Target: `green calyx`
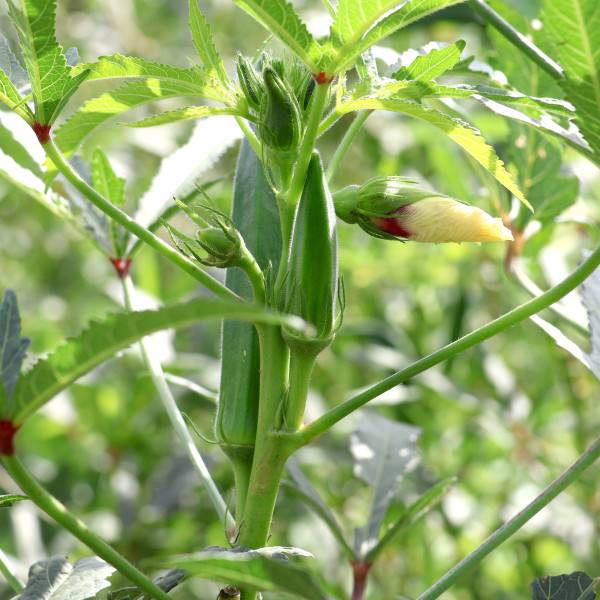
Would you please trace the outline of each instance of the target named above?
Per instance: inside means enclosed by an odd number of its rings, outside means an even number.
[[[310,338],[297,332],[284,328],[284,336],[288,344],[305,344],[311,341],[319,346],[318,351],[330,343],[339,324],[336,314],[338,283],[337,239],[333,201],[324,174],[321,159],[317,152],[312,153],[303,190],[295,215],[289,253],[288,270],[280,304],[286,312],[298,315],[310,323],[315,327],[315,335]]]

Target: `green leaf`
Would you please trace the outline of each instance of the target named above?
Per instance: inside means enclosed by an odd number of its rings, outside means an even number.
[[[197,4],[197,0],[189,0],[189,4],[190,20],[189,24],[194,44],[205,68],[210,75],[218,80],[224,85],[229,84],[229,79],[224,67],[222,60],[214,45],[210,27],[207,23],[205,18],[199,9]]]
[[[154,583],[161,589],[167,593],[182,582],[186,575],[185,571],[177,568],[173,568],[163,575],[154,580]],[[132,598],[137,599],[141,596],[143,596],[143,598],[139,600],[144,600],[147,598],[139,588],[134,586],[131,586],[113,591],[107,592],[107,600],[131,600]]]
[[[452,44],[445,47],[434,48],[424,55],[418,56],[411,64],[406,67],[402,67],[392,74],[392,78],[400,80],[405,79],[416,80],[427,82],[453,68],[460,59],[460,56],[466,44],[464,41],[460,40]]]
[[[291,478],[292,482],[281,481],[286,484],[306,501],[315,512],[325,523],[349,560],[354,561],[358,560],[358,556],[354,550],[348,543],[337,520],[323,501],[302,471],[295,458],[291,456],[286,463],[286,469],[288,474]]]
[[[22,363],[28,346],[30,342],[30,338],[21,338],[21,323],[16,294],[11,290],[6,290],[0,309],[0,375],[7,397],[9,410],[16,383],[19,377]]]
[[[214,115],[228,115],[245,116],[245,114],[235,108],[225,107],[203,106],[190,106],[169,111],[150,117],[141,120],[123,124],[129,127],[139,128],[156,126],[173,123],[179,121],[196,119]]]
[[[591,577],[584,572],[577,571],[570,574],[566,574],[555,576],[547,576],[536,580],[531,584],[533,600],[594,600],[596,595],[593,589],[594,581]]]
[[[545,11],[544,23],[555,45],[557,55],[566,76],[560,83],[568,99],[578,109],[575,121],[577,125],[596,155],[600,154],[600,6],[596,0],[544,0]],[[600,164],[600,157],[596,156],[595,162]]]
[[[275,324],[289,323],[298,326],[298,319],[277,313],[258,306],[240,303],[228,303],[211,299],[199,299],[184,303],[179,303],[153,311],[111,314],[99,322],[92,322],[88,328],[65,342],[53,353],[37,362],[30,371],[22,374],[16,385],[10,416],[15,425],[21,423],[42,405],[77,379],[118,352],[147,335],[163,329],[184,327],[201,320],[238,319]]]
[[[596,378],[600,380],[600,274],[597,269],[594,273],[584,281],[581,287],[581,292],[584,305],[587,310],[589,323],[591,352],[582,360],[580,356],[576,356],[592,371]],[[584,251],[584,259],[588,256],[590,252]]]
[[[16,503],[20,501],[26,500],[30,499],[27,496],[14,494],[7,494],[5,495],[0,495],[0,508],[8,508],[12,506]]]
[[[248,13],[282,41],[289,49],[293,51],[313,74],[319,74],[319,69],[317,64],[321,56],[321,47],[313,38],[295,11],[293,6],[285,0],[234,0],[236,4]]]
[[[19,166],[29,171],[37,178],[41,181],[43,174],[41,166],[31,155],[27,149],[13,136],[13,130],[5,125],[2,120],[2,115],[0,115],[0,152],[9,157]]]
[[[377,543],[380,528],[390,503],[400,483],[409,469],[413,467],[418,457],[416,444],[421,432],[420,428],[391,420],[374,413],[366,412],[362,415],[357,429],[351,438],[351,450],[355,459],[354,473],[371,487],[373,493],[367,523],[364,527],[356,528],[355,535],[354,551],[362,560]]]
[[[160,562],[160,566],[175,566],[185,569],[188,574],[214,580],[226,582],[237,587],[251,587],[265,592],[269,591],[292,594],[308,600],[326,600],[326,596],[308,571],[297,566],[268,558],[257,552],[214,552],[207,551],[195,554],[176,556]]]
[[[19,89],[24,89],[29,86],[29,79],[27,73],[22,67],[8,45],[8,41],[4,37],[0,37],[0,101],[4,102],[8,107],[14,110],[31,125],[35,119],[33,113],[27,104],[24,103]]]
[[[35,563],[29,568],[29,577],[26,586],[19,596],[17,600],[83,600],[94,597],[98,591],[111,585],[106,579],[116,569],[96,556],[79,559],[72,566],[64,556],[54,556]]]
[[[89,101],[57,129],[55,141],[66,157],[72,156],[87,136],[110,119],[118,116],[129,110],[163,99],[185,97],[211,97],[211,89],[204,85],[203,81],[196,71],[182,71],[187,75],[179,79],[174,77],[165,79],[151,78],[141,81],[131,81],[116,89]]]
[[[419,19],[445,8],[466,1],[464,0],[410,0],[401,5],[398,9],[386,15],[391,10],[399,4],[398,0],[345,0],[339,3],[337,17],[332,25],[332,31],[330,43],[319,65],[320,69],[329,77],[352,67],[358,56],[387,36]]]
[[[71,68],[67,64],[66,59],[55,37],[55,20],[56,0],[19,0],[18,7],[12,0],[8,0],[9,15],[17,31],[29,76],[35,108],[35,118],[41,125],[52,124],[65,106],[67,101],[87,76],[85,71],[78,73],[75,77],[71,76]]]
[[[406,101],[394,99],[376,99],[364,98],[344,103],[338,107],[337,111],[341,114],[358,110],[366,110],[381,109],[395,112],[420,119],[442,130],[465,150],[503,185],[527,206],[532,208],[512,179],[510,175],[504,168],[503,163],[496,154],[493,148],[486,143],[480,133],[462,120],[450,117],[436,110]]]
[[[456,477],[451,477],[437,483],[428,490],[413,503],[407,507],[397,520],[388,528],[385,534],[367,554],[363,560],[367,563],[373,563],[386,546],[398,533],[407,528],[430,511],[452,488],[456,481]]]
[[[126,202],[125,191],[125,179],[117,176],[114,171],[108,159],[101,148],[95,148],[92,159],[92,170],[91,177],[93,186],[98,192],[115,205],[122,205]]]

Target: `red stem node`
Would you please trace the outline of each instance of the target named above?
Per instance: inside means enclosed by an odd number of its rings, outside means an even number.
[[[354,586],[353,587],[352,600],[362,600],[366,587],[367,577],[373,563],[365,563],[358,561],[352,561],[351,563],[353,571]]]
[[[14,445],[14,438],[21,425],[14,425],[10,420],[0,420],[0,455],[12,456],[15,452]]]
[[[44,145],[50,141],[50,135],[51,125],[49,124],[43,125],[35,121],[32,128],[40,143],[40,144]]]
[[[130,265],[133,259],[130,258],[108,258],[114,267],[120,279],[122,279],[129,274]]]
[[[320,85],[325,84],[330,84],[333,80],[335,76],[327,77],[325,71],[323,71],[315,75],[313,72],[313,78],[315,79],[316,83]]]

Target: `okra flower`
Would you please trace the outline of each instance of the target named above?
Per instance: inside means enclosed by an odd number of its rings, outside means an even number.
[[[480,209],[435,192],[417,187],[411,180],[399,177],[379,177],[369,180],[361,186],[350,186],[333,195],[337,217],[349,223],[356,223],[369,234],[379,238],[407,240],[426,243],[507,241],[514,240],[510,230],[504,226],[501,219],[493,217]]]

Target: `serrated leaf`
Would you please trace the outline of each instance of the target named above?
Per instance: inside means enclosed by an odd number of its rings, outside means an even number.
[[[281,482],[288,485],[308,503],[315,512],[325,523],[350,561],[354,561],[359,558],[353,548],[347,542],[341,528],[335,517],[330,511],[302,471],[295,458],[292,457],[287,460],[286,467],[287,472],[293,482]]]
[[[460,40],[452,44],[445,47],[432,48],[427,54],[418,56],[414,60],[409,66],[402,67],[393,73],[392,78],[400,80],[404,79],[417,80],[425,82],[429,81],[453,68],[460,59],[460,56],[466,44],[464,41]]]
[[[35,160],[24,146],[14,137],[13,132],[10,128],[6,127],[2,121],[2,117],[0,115],[0,152],[9,157],[19,166],[30,171],[34,176],[41,180],[43,176],[41,165]]]
[[[276,324],[290,322],[292,327],[298,327],[299,321],[258,306],[240,303],[231,303],[204,298],[184,303],[179,303],[153,311],[110,314],[101,321],[92,322],[89,327],[76,336],[68,339],[53,353],[37,362],[28,372],[22,374],[15,389],[10,416],[15,425],[21,423],[37,409],[74,381],[117,353],[145,336],[163,329],[184,327],[203,320],[237,319]]]
[[[111,202],[116,205],[122,205],[126,202],[125,191],[125,179],[117,176],[114,171],[108,159],[101,148],[95,148],[92,158],[92,170],[91,177],[93,186],[100,194]]]
[[[25,60],[35,107],[35,118],[41,125],[52,124],[56,119],[70,97],[85,78],[86,73],[80,73],[75,77],[71,77],[71,69],[67,64],[66,59],[55,37],[55,20],[56,0],[19,0],[18,5],[8,0],[9,15],[17,31]]]
[[[187,120],[203,118],[208,116],[221,115],[246,116],[242,112],[232,107],[196,106],[190,106],[169,111],[137,121],[122,124],[129,126],[127,127],[139,128],[157,126]]]
[[[308,600],[326,600],[326,596],[309,572],[295,565],[267,558],[255,552],[202,552],[197,554],[176,556],[169,559],[160,561],[159,565],[182,567],[190,576],[198,576],[212,580],[223,581],[238,587],[250,587],[263,591],[279,592],[292,594]]]
[[[0,37],[0,68],[9,79],[16,89],[20,91],[29,86],[29,78],[26,70],[22,67],[17,58],[10,48],[8,41],[5,37]]]
[[[534,580],[531,585],[532,589],[532,596],[533,600],[594,600],[596,595],[593,589],[594,580],[584,572],[577,571],[570,574],[566,574],[555,576],[549,576]]]
[[[11,405],[11,401],[16,383],[19,377],[22,363],[28,346],[30,342],[30,338],[21,338],[21,323],[16,294],[11,290],[7,290],[4,295],[0,311],[0,377],[7,395],[9,409]]]
[[[488,145],[478,131],[460,119],[450,117],[436,110],[406,101],[394,99],[379,99],[364,98],[343,103],[336,109],[340,114],[361,110],[383,109],[411,116],[424,121],[442,130],[465,150],[503,185],[529,208],[531,206],[505,169],[502,162],[498,157],[492,147]]]
[[[155,584],[166,593],[170,592],[174,588],[181,583],[186,574],[184,570],[177,568],[173,568],[163,575],[154,580]],[[147,600],[147,598],[139,588],[134,586],[131,586],[108,592],[107,595],[107,600],[130,600],[134,598],[138,600]],[[141,595],[143,598],[139,599]]]
[[[26,94],[29,87],[29,79],[27,73],[22,67],[8,45],[8,41],[4,37],[0,37],[0,100],[17,113],[31,125],[35,119],[33,113],[28,105],[24,103],[22,93]]]
[[[26,586],[19,596],[19,600],[83,600],[95,596],[98,591],[110,585],[107,579],[116,569],[96,556],[79,559],[72,566],[64,556],[54,556],[35,563],[29,568],[29,577]]]
[[[554,43],[558,57],[566,77],[560,84],[569,100],[578,109],[575,121],[583,135],[594,151],[596,155],[600,154],[600,6],[596,0],[544,0],[545,11],[543,21]],[[597,155],[594,160],[600,165],[600,159]]]
[[[371,487],[373,492],[367,524],[356,530],[354,550],[363,559],[377,542],[380,528],[390,503],[399,485],[407,471],[414,465],[418,458],[416,443],[422,431],[417,427],[396,422],[376,414],[367,412],[362,416],[356,431],[351,437],[351,450],[355,459],[354,474],[366,482]]]
[[[89,135],[97,128],[110,120],[132,109],[163,99],[185,97],[207,97],[208,89],[200,81],[196,81],[194,76],[190,74],[187,81],[183,80],[161,80],[153,77],[142,81],[131,81],[116,89],[89,101],[57,129],[55,141],[66,157],[71,157],[85,139]]]
[[[291,50],[295,53],[298,57],[313,74],[320,73],[317,64],[321,56],[321,47],[313,38],[295,11],[293,6],[285,0],[234,0],[235,3],[248,13],[277,37]]]
[[[8,494],[4,495],[0,495],[0,508],[9,508],[18,502],[29,499],[27,496],[14,494]]]
[[[346,0],[339,3],[337,17],[332,25],[331,41],[330,45],[334,52],[326,52],[319,66],[329,77],[352,67],[358,56],[387,36],[419,19],[445,8],[466,1],[464,0],[409,0],[401,5],[396,11],[388,12],[398,5],[398,0]]]
[[[214,45],[210,27],[198,7],[197,0],[189,0],[190,28],[192,34],[193,42],[205,68],[211,76],[215,78],[225,85],[230,81],[224,68],[222,60]]]
[[[390,541],[399,533],[417,521],[441,501],[444,496],[451,490],[456,480],[454,476],[437,483],[428,490],[409,506],[405,510],[395,522],[389,526],[385,534],[367,554],[364,558],[364,562],[369,563],[373,563]]]

